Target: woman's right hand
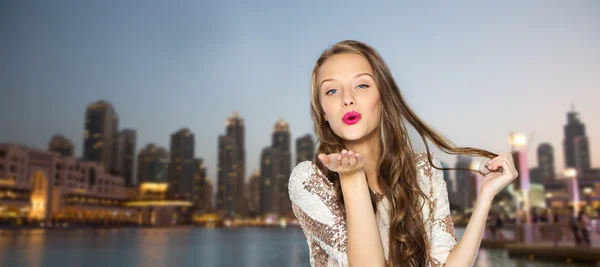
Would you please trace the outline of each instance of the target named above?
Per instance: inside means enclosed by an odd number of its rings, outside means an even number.
[[[363,169],[366,164],[366,160],[359,154],[345,149],[340,153],[334,153],[327,155],[322,153],[318,155],[319,160],[330,170],[337,173],[341,176],[345,176],[354,174],[364,170]]]

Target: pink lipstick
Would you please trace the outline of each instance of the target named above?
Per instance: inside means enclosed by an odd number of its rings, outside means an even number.
[[[358,122],[361,118],[361,114],[355,111],[352,111],[345,114],[342,119],[344,123],[349,124],[347,125],[352,125]]]

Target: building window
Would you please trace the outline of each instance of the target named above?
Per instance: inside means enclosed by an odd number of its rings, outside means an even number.
[[[17,169],[15,165],[11,165],[10,170],[12,172],[17,172]]]
[[[0,171],[4,170],[4,168],[2,164],[0,164]]]
[[[6,154],[6,151],[4,150],[0,150],[0,159],[1,159],[5,158]]]

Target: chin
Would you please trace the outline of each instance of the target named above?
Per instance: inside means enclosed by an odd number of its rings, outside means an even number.
[[[348,141],[356,141],[361,139],[365,137],[365,132],[361,130],[357,131],[356,130],[352,131],[349,131],[344,133],[342,138]]]

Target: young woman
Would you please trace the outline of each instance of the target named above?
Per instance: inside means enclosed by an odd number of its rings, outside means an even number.
[[[517,176],[510,153],[492,153],[484,150],[456,147],[418,118],[405,102],[385,62],[373,48],[361,42],[346,40],[338,43],[323,52],[313,69],[311,86],[311,113],[319,143],[315,160],[299,163],[292,171],[289,182],[289,193],[295,215],[298,219],[308,243],[311,266],[472,266],[478,251],[488,212],[494,196]],[[443,177],[440,161],[429,152],[426,139],[446,153],[479,156],[492,158],[486,167],[493,171],[485,176],[469,223],[458,245],[450,212],[447,189]],[[427,153],[415,153],[408,137],[405,121],[415,128],[425,142]]]

